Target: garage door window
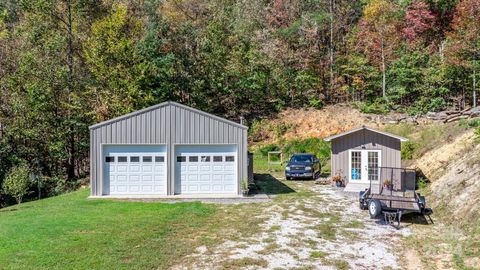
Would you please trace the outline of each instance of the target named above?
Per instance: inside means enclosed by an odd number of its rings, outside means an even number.
[[[127,162],[127,157],[125,156],[122,156],[118,157],[118,162]]]
[[[184,156],[177,156],[177,162],[186,162],[186,157]]]
[[[155,158],[155,162],[160,163],[161,163],[165,162],[165,158],[162,156],[156,156]]]
[[[235,157],[233,156],[226,156],[225,161],[228,162],[234,162],[235,161]]]
[[[201,162],[210,162],[211,158],[210,156],[202,156],[201,158]]]
[[[115,158],[110,156],[107,156],[105,160],[107,163],[115,162]]]
[[[213,162],[222,162],[223,161],[223,157],[221,156],[214,156],[213,158]]]
[[[144,156],[143,158],[143,162],[152,162],[152,157],[150,156]]]
[[[189,162],[198,162],[198,156],[190,156],[189,158]]]
[[[131,158],[130,156],[130,162],[139,162],[140,161],[140,157],[136,156],[132,156]]]

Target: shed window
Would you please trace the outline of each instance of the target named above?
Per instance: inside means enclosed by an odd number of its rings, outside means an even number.
[[[139,162],[140,161],[140,157],[136,156],[132,156],[131,158],[130,156],[130,162]]]
[[[177,162],[186,162],[186,156],[177,156]]]
[[[201,162],[210,162],[211,158],[210,156],[202,156],[201,158]]]
[[[150,156],[144,156],[143,158],[143,162],[152,162],[152,157]]]
[[[225,159],[226,162],[234,162],[235,161],[235,157],[233,156],[226,156]]]
[[[109,156],[107,156],[105,160],[107,163],[115,162],[115,157]]]
[[[127,162],[127,157],[125,156],[119,156],[118,158],[118,162]]]
[[[198,162],[198,156],[189,156],[189,162]]]
[[[161,163],[165,162],[165,157],[163,156],[156,156],[155,158],[155,162]]]
[[[222,162],[223,161],[223,157],[221,156],[214,156],[213,158],[213,162]]]

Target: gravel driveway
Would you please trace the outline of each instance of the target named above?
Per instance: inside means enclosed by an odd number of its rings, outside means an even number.
[[[196,249],[196,253],[190,255],[184,260],[189,264],[175,266],[175,269],[315,269],[399,269],[403,268],[398,259],[401,242],[401,238],[409,235],[410,231],[407,227],[398,230],[379,221],[370,219],[367,211],[360,210],[355,196],[349,196],[336,188],[324,185],[316,185],[312,181],[298,182],[283,182],[295,191],[289,194],[277,196],[272,202],[252,204],[252,207],[262,207],[261,214],[254,217],[262,220],[259,230],[252,229],[252,234],[248,237],[234,240],[227,237],[222,243],[212,247],[201,246]]]

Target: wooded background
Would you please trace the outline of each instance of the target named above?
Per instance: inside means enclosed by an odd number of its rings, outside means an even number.
[[[476,104],[475,74],[479,72],[480,22],[480,0],[360,0],[255,0],[245,1],[223,0],[0,0],[0,181],[13,166],[25,164],[37,175],[45,177],[49,193],[63,189],[71,180],[85,177],[88,172],[89,125],[167,100],[177,101],[234,120],[243,115],[248,120],[271,115],[287,107],[321,107],[326,104],[352,102],[365,112],[384,113],[392,109],[417,114],[446,109],[462,109]]]

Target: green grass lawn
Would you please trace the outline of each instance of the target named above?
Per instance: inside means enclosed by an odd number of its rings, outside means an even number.
[[[89,189],[8,208],[0,210],[0,269],[146,269],[163,269],[175,263],[181,256],[192,252],[195,247],[204,240],[202,244],[208,244],[208,238],[202,238],[206,231],[209,236],[222,226],[214,221],[218,218],[216,206],[197,203],[152,203],[126,202],[107,200],[88,200]]]

